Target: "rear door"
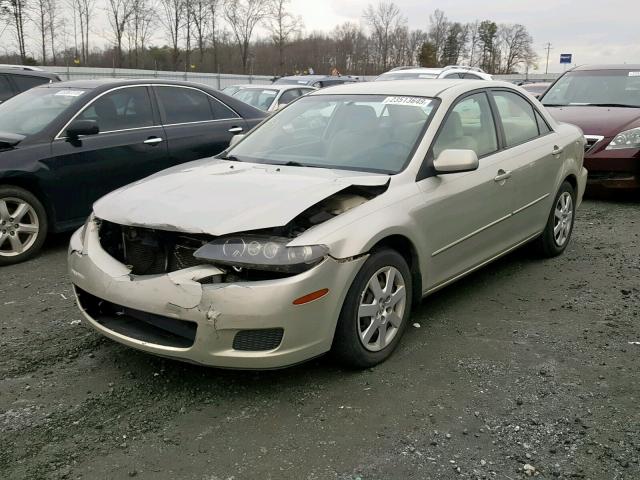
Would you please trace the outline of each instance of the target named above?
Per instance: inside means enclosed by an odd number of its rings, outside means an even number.
[[[551,203],[555,194],[553,190],[562,164],[562,151],[559,144],[560,136],[552,130],[529,101],[513,91],[499,90],[492,90],[491,94],[497,113],[499,126],[504,136],[504,144],[505,170],[511,175],[507,181],[514,194],[513,216],[509,222],[513,230],[522,238],[535,234],[543,228],[549,214]]]
[[[51,159],[45,161],[56,174],[60,187],[69,194],[66,212],[58,212],[59,220],[71,220],[88,215],[93,202],[105,194],[127,184],[166,168],[169,164],[164,131],[154,113],[148,86],[127,86],[111,90],[88,102],[73,119],[96,121],[100,130],[100,134],[80,137],[76,140],[67,139],[63,130],[53,142]]]
[[[225,149],[234,135],[248,131],[246,123],[235,111],[216,98],[195,87],[177,86],[154,86],[168,143],[170,164],[178,164],[202,158],[210,157],[219,153]]]

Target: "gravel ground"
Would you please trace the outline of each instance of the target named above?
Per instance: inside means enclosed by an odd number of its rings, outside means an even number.
[[[640,381],[640,317],[640,209],[638,203],[586,202],[579,212],[572,242],[563,257],[542,261],[534,258],[525,248],[425,300],[412,316],[421,328],[411,327],[393,358],[379,367],[361,372],[343,371],[325,357],[291,369],[267,372],[221,371],[152,357],[108,341],[81,324],[64,268],[68,236],[55,238],[38,259],[0,271],[0,478],[5,479],[217,479],[370,479],[529,478],[640,479]]]

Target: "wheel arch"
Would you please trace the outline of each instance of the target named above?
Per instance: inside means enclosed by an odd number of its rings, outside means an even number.
[[[575,193],[577,194],[578,192],[578,181],[576,176],[572,173],[571,173],[565,177],[563,181],[563,182],[566,181],[570,183],[573,188]]]
[[[41,188],[37,180],[29,176],[8,177],[0,178],[0,186],[15,187],[21,188],[34,195],[43,206],[47,215],[47,223],[49,230],[53,230],[55,227],[55,211],[47,196]]]
[[[412,241],[407,237],[401,234],[391,234],[377,241],[369,251],[379,250],[385,248],[389,248],[400,254],[407,262],[411,272],[412,280],[412,297],[414,306],[422,300],[422,278],[420,266],[420,261],[418,251]]]

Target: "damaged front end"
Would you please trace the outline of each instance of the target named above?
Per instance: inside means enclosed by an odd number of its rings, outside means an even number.
[[[69,268],[80,308],[91,325],[110,338],[141,350],[203,364],[234,368],[275,368],[299,362],[325,352],[330,348],[337,319],[347,290],[363,261],[363,257],[339,261],[331,257],[326,246],[287,247],[287,243],[311,229],[351,210],[382,193],[386,187],[362,187],[350,186],[309,207],[283,226],[219,236],[124,225],[93,217],[72,238],[69,255]],[[313,298],[308,302],[298,302],[302,298]]]

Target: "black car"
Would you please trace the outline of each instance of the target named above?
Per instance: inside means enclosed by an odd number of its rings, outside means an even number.
[[[340,76],[318,75],[300,75],[296,76],[288,76],[279,78],[274,81],[273,84],[302,85],[311,86],[317,88],[321,88],[348,83],[354,83],[359,81],[358,78],[350,76]]]
[[[59,82],[61,79],[57,74],[40,71],[28,70],[14,67],[4,68],[0,65],[0,103],[4,102],[16,95],[37,86],[54,82]]]
[[[82,224],[90,212],[93,202],[112,190],[174,165],[218,154],[225,149],[234,135],[251,129],[265,117],[266,113],[208,87],[192,83],[152,80],[115,80],[111,79],[53,83],[31,89],[0,105],[0,265],[16,263],[34,255],[42,245],[48,232],[59,232],[72,229]]]

